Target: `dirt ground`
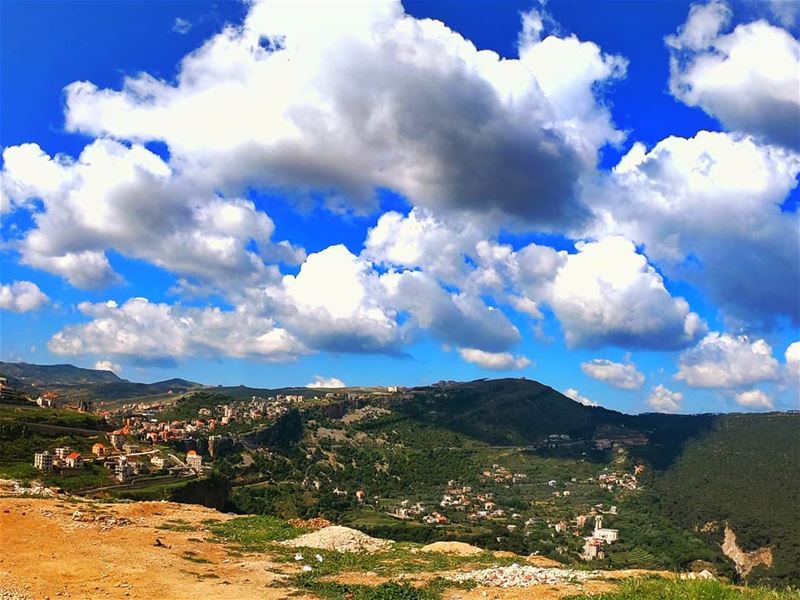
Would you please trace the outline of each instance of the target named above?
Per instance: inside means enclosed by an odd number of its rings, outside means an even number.
[[[104,599],[154,598],[176,600],[212,598],[221,600],[278,599],[310,600],[315,597],[294,590],[282,583],[286,575],[296,572],[300,567],[276,562],[268,554],[230,555],[223,545],[206,540],[207,533],[192,531],[184,532],[158,529],[171,520],[194,524],[210,519],[225,520],[233,517],[200,506],[155,502],[113,504],[47,499],[0,497],[0,600],[53,600],[57,598]],[[565,585],[518,589],[477,588],[469,591],[455,589],[444,593],[443,599],[552,600],[583,591],[607,591],[615,585],[608,581],[587,582],[582,588]],[[336,580],[351,583],[378,584],[386,580],[368,572],[337,575]],[[424,576],[407,579],[422,581]],[[624,577],[635,573],[619,573]]]
[[[269,600],[286,598],[292,590],[272,587],[281,577],[284,566],[271,562],[267,556],[230,557],[222,545],[202,541],[203,533],[167,531],[156,528],[168,520],[180,519],[189,523],[198,523],[206,519],[228,519],[226,515],[197,506],[153,502],[126,504],[70,503],[60,500],[16,498],[0,498],[0,588],[21,590],[35,600],[61,597],[95,599],[153,598],[183,600],[190,598],[240,599],[255,598]],[[130,520],[129,524],[105,526],[100,522],[75,521],[72,517],[76,510],[84,514],[109,515]],[[185,558],[184,552],[195,552],[194,558],[210,561],[202,564]],[[312,597],[298,593],[296,600]],[[154,546],[157,537],[165,546]]]

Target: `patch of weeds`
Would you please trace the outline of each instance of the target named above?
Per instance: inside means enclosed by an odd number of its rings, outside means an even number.
[[[209,530],[216,536],[217,541],[232,542],[241,549],[249,551],[264,551],[270,548],[275,542],[294,538],[308,530],[295,527],[280,519],[270,516],[251,516],[238,518],[223,522],[218,522],[209,526]]]
[[[668,580],[660,578],[643,578],[623,581],[617,591],[591,596],[591,600],[695,600],[699,599],[708,600],[800,600],[800,591],[789,588],[782,590],[755,587],[751,588],[739,588],[730,586],[718,581],[694,581]],[[589,596],[571,596],[572,600],[590,600]]]
[[[390,582],[375,586],[346,584],[320,581],[316,576],[309,574],[302,574],[294,577],[294,584],[301,589],[318,595],[323,598],[336,599],[346,598],[350,600],[440,600],[445,583],[434,582],[423,587],[417,588],[407,583]]]
[[[176,532],[192,532],[197,531],[197,528],[190,524],[179,524],[166,522],[162,524],[157,526],[156,525],[156,529]]]
[[[487,552],[479,555],[465,556],[450,555],[439,553],[411,553],[412,546],[396,545],[391,550],[375,553],[344,553],[306,548],[281,548],[282,552],[276,557],[279,562],[294,563],[294,553],[299,553],[304,557],[303,564],[311,565],[314,569],[313,573],[317,576],[334,575],[343,572],[362,572],[369,571],[385,577],[393,577],[403,573],[439,573],[465,567],[482,568],[489,566],[507,566],[520,559],[502,557],[498,558]],[[316,560],[317,553],[323,558],[322,563]]]

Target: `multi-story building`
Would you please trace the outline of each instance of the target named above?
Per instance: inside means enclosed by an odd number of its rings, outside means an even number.
[[[202,468],[202,456],[198,455],[195,450],[190,450],[187,454],[186,459],[186,463],[188,467],[196,471],[200,471]]]
[[[55,457],[59,459],[64,460],[73,450],[69,447],[58,447],[54,449]]]
[[[53,467],[53,455],[49,451],[45,450],[44,452],[34,454],[34,467],[40,470],[45,471],[52,471]]]

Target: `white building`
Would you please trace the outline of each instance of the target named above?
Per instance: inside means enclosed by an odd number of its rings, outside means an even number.
[[[69,447],[58,447],[54,449],[55,456],[59,459],[65,459],[68,455],[72,453],[72,449]]]
[[[612,543],[618,540],[618,530],[603,528],[603,518],[599,514],[595,519],[595,528],[593,534],[594,537],[599,539],[606,543]]]
[[[134,469],[132,464],[128,462],[127,458],[123,456],[120,456],[117,461],[114,468],[115,474],[116,479],[122,482],[131,477],[134,473]]]
[[[40,470],[45,471],[52,471],[53,467],[53,456],[50,452],[45,450],[44,452],[34,454],[34,467]]]
[[[187,466],[192,469],[199,472],[202,468],[202,456],[198,455],[195,451],[190,450],[187,454],[186,461]]]

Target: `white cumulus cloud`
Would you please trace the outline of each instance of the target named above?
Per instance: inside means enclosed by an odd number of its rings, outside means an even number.
[[[516,370],[523,369],[533,364],[526,356],[515,356],[508,352],[488,352],[473,348],[459,348],[458,351],[461,357],[466,361],[477,365],[486,369],[495,370]]]
[[[404,331],[397,323],[397,311],[387,305],[379,276],[368,262],[354,255],[343,245],[335,245],[308,256],[297,274],[284,276],[281,286],[267,291],[277,304],[277,312],[282,322],[313,348],[338,352],[397,352],[403,340]]]
[[[621,160],[604,186],[590,191],[598,219],[594,225],[596,235],[620,234],[644,247],[646,254],[670,279],[688,281],[706,293],[729,315],[748,322],[771,322],[784,316],[800,322],[800,229],[797,213],[782,210],[781,205],[796,186],[800,167],[800,155],[779,147],[761,145],[750,137],[701,131],[692,138],[668,137],[649,150],[639,143]]]
[[[645,378],[644,374],[638,371],[634,363],[630,362],[620,363],[605,359],[594,359],[580,364],[583,372],[592,377],[620,389],[638,389],[644,382]]]
[[[771,410],[775,408],[772,400],[763,390],[753,389],[737,393],[735,397],[737,404],[746,408],[757,409],[762,409]]]
[[[120,279],[109,264],[106,253],[113,250],[134,258],[143,259],[177,274],[219,285],[266,281],[276,276],[264,262],[300,262],[305,253],[287,242],[273,243],[270,239],[275,227],[272,220],[249,200],[238,198],[224,198],[186,178],[178,175],[160,157],[139,145],[128,146],[110,139],[99,139],[86,146],[76,161],[64,156],[49,157],[35,145],[12,146],[4,150],[3,184],[9,186],[8,192],[15,206],[36,198],[43,202],[43,210],[32,214],[35,224],[16,246],[24,263],[65,277],[75,286],[87,288],[106,286]]]
[[[648,404],[658,412],[671,413],[679,412],[681,408],[683,399],[683,394],[679,392],[674,392],[665,387],[663,383],[653,387],[647,400]]]
[[[306,352],[306,348],[270,318],[248,313],[244,310],[225,311],[217,308],[189,308],[161,303],[153,303],[144,298],[131,298],[120,306],[114,300],[103,303],[81,303],[78,308],[91,319],[85,323],[68,326],[53,336],[48,343],[48,348],[56,354],[67,355],[95,354],[133,358],[156,362],[169,362],[195,356],[212,356],[253,357],[268,361],[286,361]]]
[[[577,243],[578,253],[569,255],[553,281],[550,303],[564,330],[568,344],[572,346],[595,347],[611,344],[631,348],[672,349],[687,346],[705,331],[705,325],[684,299],[672,297],[665,287],[662,278],[630,241],[620,237],[610,237],[597,242]]]
[[[693,5],[687,21],[676,34],[666,39],[671,52],[670,69],[670,90],[674,96],[691,106],[697,106],[718,119],[729,129],[751,133],[772,142],[800,150],[800,43],[786,30],[761,20],[739,25],[730,33],[721,33],[730,23],[731,11],[723,2],[716,0],[703,5]]]
[[[109,360],[99,360],[94,364],[94,369],[108,371],[110,371],[118,375],[122,372],[122,366]]]
[[[49,298],[40,289],[35,283],[28,281],[14,281],[13,283],[0,286],[0,309],[7,310],[14,312],[25,312],[37,310],[49,302]]]
[[[399,0],[316,4],[313,24],[303,3],[266,0],[253,3],[243,25],[227,27],[182,60],[175,83],[144,74],[126,78],[121,89],[101,89],[89,81],[77,81],[66,87],[66,125],[69,130],[136,141],[163,140],[179,163],[196,179],[212,178],[224,188],[253,184],[274,188],[289,187],[325,194],[331,207],[365,209],[375,205],[375,188],[394,189],[424,207],[508,218],[548,227],[575,222],[587,214],[576,193],[579,177],[595,166],[598,148],[621,140],[602,97],[602,84],[624,77],[626,61],[574,36],[524,36],[517,59],[506,59],[489,50],[482,50],[441,22],[406,15]]]
[[[796,384],[800,384],[800,341],[790,343],[785,352],[785,358],[786,368],[791,381]]]
[[[343,388],[347,386],[342,380],[335,377],[324,377],[319,375],[315,375],[312,381],[305,386],[309,388]]]
[[[679,360],[679,371],[674,377],[693,387],[706,388],[723,388],[727,389],[750,385],[757,382],[774,381],[779,377],[779,362],[774,358],[771,346],[764,339],[751,339],[745,335],[736,336],[725,333],[711,332],[695,346],[682,353]]]
[[[595,407],[599,406],[598,402],[593,401],[587,397],[582,395],[577,389],[573,388],[568,388],[563,392],[565,396],[577,402],[586,406]]]

